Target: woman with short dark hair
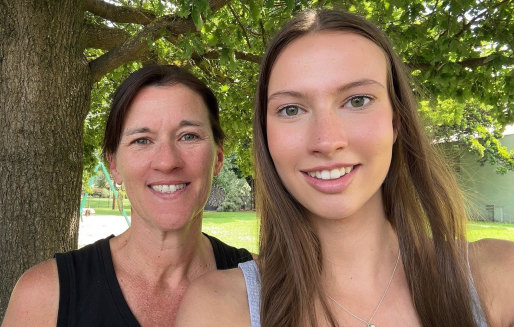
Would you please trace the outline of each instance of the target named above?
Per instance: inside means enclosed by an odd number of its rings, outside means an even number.
[[[145,326],[172,326],[184,293],[191,281],[212,270],[234,268],[238,263],[253,259],[246,249],[237,249],[201,232],[203,209],[208,198],[213,177],[220,172],[223,161],[223,132],[220,126],[217,100],[209,88],[190,73],[176,66],[151,65],[132,73],[120,86],[115,94],[106,126],[103,150],[116,184],[124,184],[131,206],[131,226],[119,236],[112,236],[77,250],[61,254],[28,270],[20,279],[15,288],[2,326]]]

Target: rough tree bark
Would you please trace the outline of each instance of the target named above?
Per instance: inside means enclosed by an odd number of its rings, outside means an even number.
[[[88,65],[84,58],[80,44],[84,12],[81,8],[83,1],[67,0],[51,0],[13,1],[1,0],[0,5],[0,231],[0,322],[3,317],[13,285],[26,268],[53,256],[55,252],[74,249],[77,241],[82,169],[82,145],[83,123],[89,106],[91,87]]]

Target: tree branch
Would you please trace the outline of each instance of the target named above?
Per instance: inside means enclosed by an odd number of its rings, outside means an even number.
[[[104,75],[125,63],[143,58],[148,48],[148,42],[152,42],[161,36],[159,32],[164,25],[162,19],[160,19],[155,22],[148,24],[145,28],[135,35],[127,39],[119,45],[112,49],[108,52],[90,62],[89,64],[93,80],[93,82],[97,82]]]
[[[259,21],[259,25],[261,32],[263,45],[266,49],[267,45],[267,38],[265,30],[262,19],[260,19]]]
[[[232,14],[235,18],[237,23],[240,27],[242,31],[245,38],[247,44],[250,49],[252,48],[251,43],[245,29],[240,20],[239,17],[235,11],[230,4],[228,6]]]
[[[493,10],[497,8],[505,3],[506,3],[510,0],[504,0],[497,3],[491,7],[485,9],[476,16],[471,19],[468,23],[463,24],[463,26],[461,30],[452,37],[456,39],[457,39],[474,24],[477,20],[481,18],[485,15],[487,16],[490,12],[491,8]],[[480,4],[486,3],[485,2],[485,1],[481,3]]]
[[[195,32],[196,28],[191,18],[180,18],[173,15],[168,15],[156,19],[151,23],[147,24],[141,31],[126,40],[108,52],[90,62],[89,64],[93,82],[97,81],[104,75],[122,64],[144,58],[148,51],[148,43],[152,42],[161,37],[164,30],[173,36],[171,37],[190,32]],[[211,11],[214,12],[218,10],[223,6],[232,0],[210,0]],[[95,0],[86,0],[90,2]]]
[[[116,23],[132,23],[146,25],[154,21],[157,17],[154,12],[141,8],[137,8],[125,6],[119,6],[108,3],[101,0],[84,0],[85,4],[86,10],[98,16]]]
[[[260,56],[249,53],[238,51],[234,51],[235,58],[239,60],[242,60],[258,64],[260,64],[261,58]],[[192,57],[195,61],[205,59],[219,59],[220,55],[219,52],[215,51],[210,51],[208,52],[207,52],[202,55],[194,54]]]
[[[488,9],[486,9],[480,13],[476,16],[471,19],[468,23],[465,23],[459,32],[455,34],[453,38],[457,40],[458,40],[461,35],[465,32],[479,19],[485,14],[489,13]]]
[[[109,50],[119,45],[129,38],[131,35],[127,32],[123,30],[109,27],[101,24],[86,24],[85,29],[84,38],[84,42],[85,48],[92,48],[105,50]]]
[[[457,64],[463,67],[471,68],[475,68],[481,66],[487,65],[491,61],[493,57],[497,57],[499,54],[494,54],[484,57],[470,58],[457,62],[452,63]],[[444,64],[443,62],[437,62],[433,64],[425,63],[407,64],[408,67],[413,70],[419,70],[424,71],[432,67],[436,67],[440,66]],[[505,61],[514,64],[514,58],[508,57],[503,57]]]

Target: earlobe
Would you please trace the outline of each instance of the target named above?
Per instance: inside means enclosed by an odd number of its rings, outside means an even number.
[[[121,185],[123,181],[117,169],[116,158],[116,156],[112,154],[108,154],[107,157],[107,158],[109,165],[109,169],[111,173],[116,184]]]
[[[214,176],[216,176],[220,173],[223,166],[224,155],[223,151],[223,147],[218,147],[216,155],[216,160],[214,170]]]

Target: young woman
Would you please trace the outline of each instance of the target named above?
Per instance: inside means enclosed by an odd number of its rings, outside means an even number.
[[[119,87],[114,97],[104,136],[104,150],[112,175],[118,184],[124,184],[132,206],[131,226],[119,236],[112,236],[80,249],[61,254],[28,270],[20,279],[13,292],[2,326],[172,326],[181,300],[191,281],[211,270],[234,268],[241,262],[253,259],[246,249],[237,249],[201,232],[203,210],[209,194],[213,176],[220,172],[223,161],[223,132],[220,126],[217,100],[209,88],[190,73],[175,66],[154,65],[145,67],[133,73]]]
[[[261,219],[260,253],[258,260],[239,265],[240,270],[209,274],[190,289],[185,299],[177,320],[179,326],[368,326],[514,326],[514,245],[510,242],[486,240],[468,245],[465,238],[466,214],[456,182],[423,133],[405,71],[387,39],[373,24],[357,16],[338,11],[303,12],[287,23],[270,44],[261,66],[254,124],[254,137],[258,208]]]

